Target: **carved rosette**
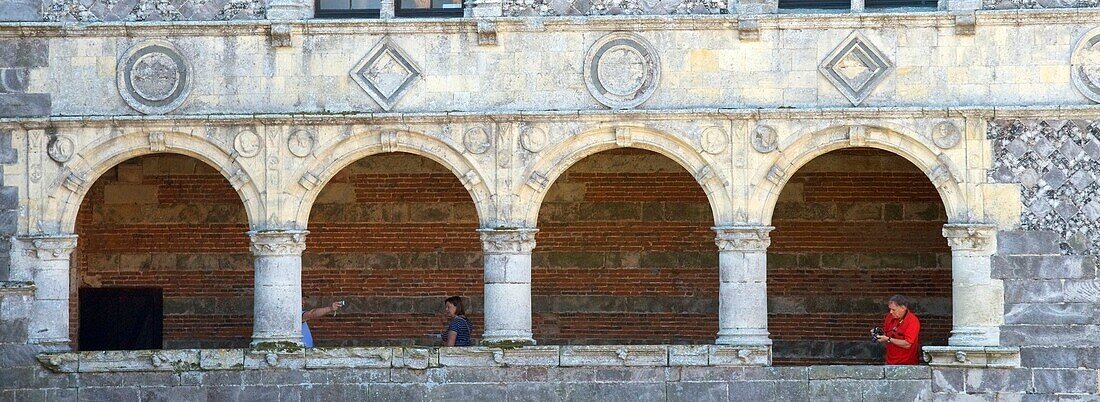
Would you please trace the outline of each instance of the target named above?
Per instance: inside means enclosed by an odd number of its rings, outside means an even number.
[[[27,250],[29,255],[43,261],[58,260],[68,260],[71,254],[77,246],[77,235],[42,235],[22,238],[31,246]]]
[[[769,233],[775,228],[771,226],[729,226],[727,227],[716,227],[712,228],[716,233],[715,242],[720,251],[759,252],[765,252],[770,244],[770,240]]]
[[[593,97],[602,104],[613,109],[630,109],[644,103],[655,91],[660,79],[661,67],[659,57],[654,47],[642,37],[629,32],[613,32],[600,39],[588,50],[584,64],[584,77],[587,88]]]
[[[529,254],[535,246],[535,235],[538,230],[529,228],[522,228],[518,229],[478,229],[481,238],[484,254]]]
[[[961,224],[948,224],[943,227],[943,236],[946,237],[949,245],[954,252],[961,252],[974,254],[991,255],[995,253],[996,249],[996,230],[995,226],[988,224],[974,224],[965,223]]]
[[[306,231],[286,230],[288,231],[250,231],[248,234],[251,240],[251,250],[254,256],[300,256],[305,248],[305,237],[310,232]]]

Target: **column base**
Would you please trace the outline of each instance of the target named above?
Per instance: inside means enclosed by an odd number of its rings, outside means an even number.
[[[480,342],[481,346],[506,348],[526,346],[532,346],[536,345],[536,342],[530,334],[518,334],[498,333],[496,334],[484,334]]]
[[[740,346],[771,346],[772,342],[769,332],[765,329],[737,329],[733,330],[720,331],[715,342],[717,345]]]
[[[950,346],[959,347],[995,347],[1000,346],[1000,328],[995,326],[982,326],[980,327],[956,327],[951,331],[951,335],[948,342]]]
[[[300,350],[304,347],[302,341],[301,337],[293,338],[282,337],[260,338],[254,337],[250,345],[251,349],[256,349],[274,351],[295,351]]]
[[[922,348],[923,359],[931,366],[990,368],[1016,368],[1021,366],[1020,353],[1019,348],[1013,347],[954,346],[926,346]]]

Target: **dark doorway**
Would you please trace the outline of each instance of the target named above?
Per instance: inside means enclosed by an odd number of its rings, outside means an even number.
[[[162,348],[162,304],[163,290],[159,288],[91,288],[85,287],[79,289],[79,309],[80,313],[79,346],[80,350],[125,350],[158,349]]]

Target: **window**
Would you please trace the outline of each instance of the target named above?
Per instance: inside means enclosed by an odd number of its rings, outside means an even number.
[[[315,7],[315,14],[316,18],[378,18],[380,14],[380,0],[316,0]]]
[[[779,9],[829,9],[846,10],[851,9],[851,4],[850,0],[779,0],[778,5]]]
[[[462,0],[394,0],[395,4],[395,15],[399,17],[461,17],[463,14],[463,5]]]
[[[910,7],[933,8],[937,8],[937,0],[865,0],[865,9],[878,8],[893,8]]]

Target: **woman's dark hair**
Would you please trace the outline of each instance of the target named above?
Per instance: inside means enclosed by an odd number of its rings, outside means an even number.
[[[890,297],[889,302],[892,302],[898,306],[908,308],[911,301],[908,297],[899,294],[894,296]]]
[[[459,296],[453,296],[446,299],[445,302],[455,306],[456,310],[455,315],[458,316],[464,316],[465,314],[464,304],[462,298]]]

